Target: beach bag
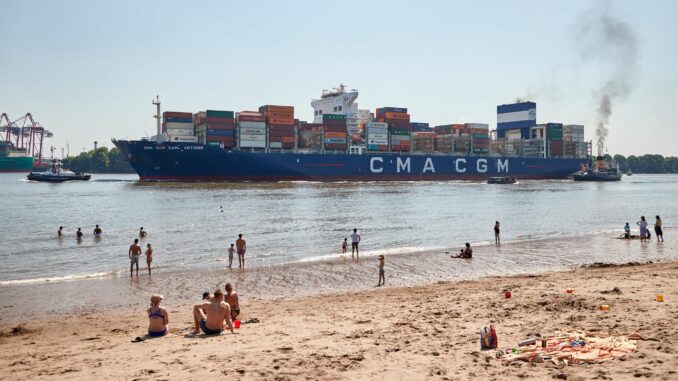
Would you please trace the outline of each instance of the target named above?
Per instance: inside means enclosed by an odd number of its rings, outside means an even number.
[[[498,346],[498,342],[496,332],[493,326],[489,325],[484,327],[480,329],[480,340],[481,350],[496,349]]]

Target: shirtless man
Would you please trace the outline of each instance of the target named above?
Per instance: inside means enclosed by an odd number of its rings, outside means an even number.
[[[225,286],[226,295],[225,296],[225,301],[229,304],[231,313],[231,320],[236,320],[240,313],[238,293],[233,290],[231,283],[227,283]]]
[[[234,331],[230,316],[231,312],[228,304],[224,302],[224,296],[222,290],[216,289],[213,295],[213,300],[208,303],[196,304],[193,309],[194,321],[194,334],[199,334],[201,329],[205,335],[215,335],[220,334],[224,329],[226,325],[232,334]],[[202,311],[207,311],[207,315]]]
[[[138,277],[139,267],[139,258],[142,252],[142,250],[139,244],[138,245],[139,240],[135,238],[134,243],[134,244],[130,246],[128,253],[128,255],[131,261],[130,268],[130,277],[132,277],[134,265],[136,265],[136,274]]]
[[[63,235],[63,226],[60,226],[57,232],[58,237],[62,237]]]
[[[236,249],[238,256],[239,263],[239,267],[244,268],[245,264],[246,240],[242,239],[242,233],[237,236],[239,237],[236,241]]]
[[[93,231],[94,236],[98,238],[100,237],[102,233],[102,229],[98,226],[100,225],[96,225],[95,229]]]

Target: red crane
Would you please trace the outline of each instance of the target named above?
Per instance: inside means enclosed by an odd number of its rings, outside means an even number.
[[[35,121],[30,112],[18,119],[11,121],[5,112],[0,117],[0,132],[5,131],[4,141],[19,151],[24,151],[34,157],[34,166],[38,167],[43,164],[42,161],[43,141],[45,137],[51,137],[52,133],[46,130],[39,123]]]

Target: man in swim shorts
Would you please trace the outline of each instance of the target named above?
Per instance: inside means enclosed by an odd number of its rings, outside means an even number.
[[[236,249],[238,256],[239,263],[239,267],[244,268],[245,264],[245,263],[246,241],[242,238],[242,234],[238,234],[238,238],[236,241]]]
[[[139,240],[135,239],[133,244],[130,247],[128,253],[131,262],[130,267],[130,277],[132,277],[133,271],[134,266],[136,265],[136,274],[138,277],[139,265],[139,258],[142,252],[140,245],[138,244]]]
[[[95,229],[94,229],[93,233],[95,237],[100,237],[102,233],[102,229],[98,226],[100,225],[96,225]]]
[[[356,257],[359,257],[359,246],[358,248],[361,239],[360,235],[357,232],[357,228],[356,230],[354,227],[352,235],[351,233],[352,243],[352,258],[355,252]]]
[[[240,314],[239,301],[238,293],[234,291],[231,284],[227,283],[225,286],[226,295],[225,296],[225,301],[229,304],[231,313],[231,320],[235,320]]]
[[[230,315],[231,313],[229,305],[224,302],[224,296],[222,290],[216,289],[213,295],[213,300],[208,303],[196,304],[193,309],[194,321],[194,334],[199,334],[201,330],[206,335],[219,335],[224,329],[226,325],[232,334],[234,331]],[[207,311],[206,315],[202,310]]]

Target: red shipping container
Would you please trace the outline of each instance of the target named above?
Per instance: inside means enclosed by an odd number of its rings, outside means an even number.
[[[346,150],[347,145],[345,144],[339,144],[334,143],[330,144],[325,144],[325,149],[328,150]]]
[[[209,117],[205,117],[204,121],[209,124],[234,124],[236,119],[232,118],[227,118]]]
[[[294,143],[295,141],[294,135],[290,137],[282,137],[282,142],[285,143]]]
[[[279,137],[294,137],[294,134],[292,133],[287,132],[283,131],[278,131],[270,130],[269,132],[269,136],[270,138]]]
[[[249,115],[239,115],[238,117],[238,121],[242,121],[242,122],[246,121],[257,122],[265,122],[265,117],[263,116]]]
[[[263,113],[263,112],[267,111],[272,112],[282,112],[282,113],[286,112],[294,114],[294,107],[292,106],[283,106],[269,105],[265,105],[260,107],[259,108],[259,112]]]
[[[385,113],[384,114],[384,118],[388,120],[405,120],[410,121],[410,115],[406,113],[392,112],[387,112]]]
[[[189,112],[181,112],[167,111],[162,114],[163,119],[170,118],[192,118],[193,114]]]
[[[208,142],[213,141],[223,142],[225,146],[227,144],[232,146],[234,143],[234,137],[213,136],[212,136],[207,136],[207,140]]]
[[[558,141],[550,141],[549,144],[550,148],[549,149],[551,155],[563,155],[563,151],[564,145],[562,140]]]
[[[268,124],[273,125],[289,125],[294,126],[294,119],[282,118],[267,118]]]

